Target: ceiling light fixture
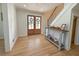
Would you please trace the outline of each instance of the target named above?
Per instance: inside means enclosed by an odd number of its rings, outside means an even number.
[[[26,7],[26,5],[23,6]]]

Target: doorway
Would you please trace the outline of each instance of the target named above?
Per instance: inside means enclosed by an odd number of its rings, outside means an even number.
[[[28,35],[29,35],[41,34],[41,16],[28,15],[27,18],[27,23]]]
[[[71,43],[71,48],[75,48],[76,47],[75,42],[75,36],[76,28],[77,18],[78,17],[74,16],[73,21],[72,33],[72,35],[71,40],[72,38]]]

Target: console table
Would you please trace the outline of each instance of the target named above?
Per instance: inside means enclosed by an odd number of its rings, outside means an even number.
[[[59,50],[63,49],[65,45],[65,40],[64,36],[66,32],[70,32],[67,30],[63,30],[59,27],[57,27],[51,26],[53,27],[48,27],[44,28],[47,30],[45,30],[46,38],[57,47],[58,47]],[[63,41],[63,42],[62,43],[62,41]]]

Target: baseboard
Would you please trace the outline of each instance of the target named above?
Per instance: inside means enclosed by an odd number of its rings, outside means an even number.
[[[2,37],[0,37],[0,39],[5,39]]]
[[[19,35],[18,38],[28,37],[28,35]],[[40,34],[43,35],[45,34]]]
[[[19,37],[28,36],[26,35],[19,35],[21,36],[17,36]]]
[[[79,43],[75,43],[75,45],[79,45]]]
[[[29,36],[27,35],[19,35],[18,38],[25,37]]]
[[[17,39],[19,38],[17,36],[14,41],[13,43],[13,40],[10,48],[10,50],[11,52],[15,44]]]

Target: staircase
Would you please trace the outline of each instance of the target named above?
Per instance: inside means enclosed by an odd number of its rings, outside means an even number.
[[[72,8],[78,4],[71,3],[71,4],[65,4],[64,7],[61,9],[59,13],[56,14],[55,16],[55,14],[57,12],[58,9],[58,6],[54,10],[50,16],[48,20],[48,27],[46,27],[46,35],[48,37],[48,39],[50,42],[51,38],[49,38],[49,37],[53,37],[53,35],[56,33],[56,35],[54,35],[58,37],[57,33],[59,34],[59,39],[57,39],[51,42],[53,42],[56,41],[59,42],[59,45],[58,44],[56,44],[59,47],[59,51],[61,49],[61,45],[63,43],[63,47],[64,49],[69,50],[70,49],[70,39],[71,39],[70,37],[72,37],[70,36],[71,35],[71,31],[70,30],[71,29],[71,21],[72,19],[71,19],[71,16],[72,16]],[[61,31],[61,37],[60,37],[60,34],[56,31],[53,33],[53,30],[55,28],[51,29],[52,26],[56,25],[56,26],[61,26],[62,24],[66,24],[66,29],[65,29],[67,31],[67,33],[64,32],[64,36],[62,36],[62,34],[63,32]],[[63,37],[64,39],[62,40],[62,38],[61,37]],[[57,28],[58,31],[58,28]],[[49,33],[51,33],[49,34]],[[50,36],[48,37],[48,36]],[[51,31],[50,30],[51,30]],[[57,33],[56,33],[57,32]],[[53,34],[52,33],[53,33]],[[55,37],[56,38],[56,37]],[[64,43],[63,43],[64,42]]]
[[[63,10],[64,6],[64,4],[59,4],[61,5],[56,6],[53,11],[49,17],[47,21],[47,23],[48,27],[50,23],[51,25],[51,21],[52,23],[53,21],[56,17],[56,15],[57,17],[62,10]]]
[[[71,14],[72,10],[73,7],[77,5],[78,4],[70,3],[65,5],[64,6],[64,7],[62,11],[60,12],[58,16],[57,15],[53,22],[50,23],[50,26],[54,25],[55,24],[56,24],[61,21],[65,21],[63,20],[58,20],[62,18],[67,18],[68,15],[67,14]],[[70,13],[68,13],[68,12],[69,12]],[[70,15],[70,17],[71,17],[71,16]],[[59,25],[60,24],[58,24],[58,25]]]

